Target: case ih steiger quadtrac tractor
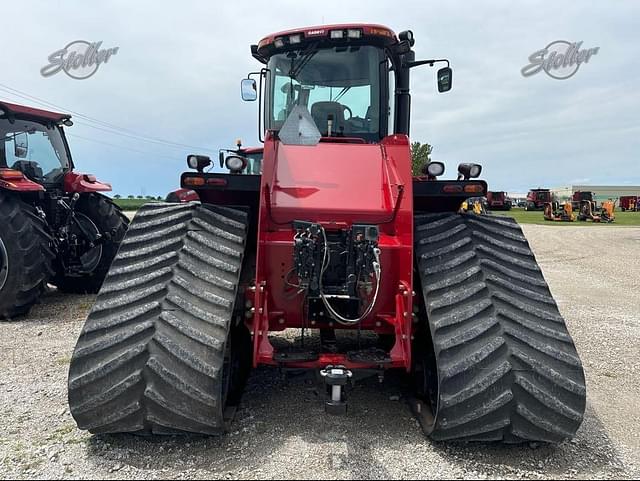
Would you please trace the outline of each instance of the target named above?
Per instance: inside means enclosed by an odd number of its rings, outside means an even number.
[[[129,221],[110,200],[99,193],[112,190],[110,185],[97,181],[94,176],[75,172],[63,127],[72,125],[69,115],[41,110],[0,101],[0,320],[25,314],[38,299],[48,282],[67,292],[97,292],[111,264]]]
[[[202,203],[147,205],[140,210],[130,227],[78,341],[69,370],[69,400],[71,411],[80,428],[96,433],[223,433],[251,366],[267,365],[287,371],[306,370],[317,373],[327,389],[327,412],[344,413],[348,385],[368,375],[382,379],[389,369],[411,373],[417,387],[413,408],[426,433],[436,440],[539,441],[558,442],[575,434],[585,410],[585,380],[576,349],[525,237],[514,219],[457,212],[467,198],[482,198],[488,191],[477,164],[460,164],[458,180],[438,180],[444,169],[441,163],[430,163],[426,176],[412,179],[409,137],[411,68],[439,61],[415,61],[412,32],[394,33],[384,26],[356,24],[305,28],[269,35],[251,50],[263,68],[242,82],[243,98],[260,101],[265,135],[262,174],[203,173],[211,159],[191,155],[187,161],[194,171],[182,174],[181,185],[197,191]],[[439,91],[450,90],[452,74],[448,66],[437,72]],[[230,171],[241,172],[246,160],[234,154],[225,160]],[[300,337],[292,341],[273,332],[296,328]]]

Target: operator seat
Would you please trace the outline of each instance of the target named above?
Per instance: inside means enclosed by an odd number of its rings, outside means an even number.
[[[328,130],[328,121],[329,115],[333,115],[332,134],[341,134],[345,132],[344,108],[339,102],[329,101],[319,101],[312,104],[310,113],[315,123],[322,135],[326,135]]]
[[[11,167],[11,169],[20,171],[29,179],[33,181],[38,182],[43,178],[44,173],[38,162],[34,161],[18,160]]]

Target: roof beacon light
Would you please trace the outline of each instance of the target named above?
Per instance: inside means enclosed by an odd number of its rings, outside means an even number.
[[[344,31],[342,30],[332,30],[330,33],[331,40],[332,39],[340,39],[344,38]]]

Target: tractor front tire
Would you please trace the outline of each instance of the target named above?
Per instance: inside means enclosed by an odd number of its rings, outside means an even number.
[[[83,275],[67,275],[59,271],[51,282],[64,292],[82,294],[98,292],[117,253],[121,242],[126,232],[129,221],[118,206],[105,196],[98,194],[82,194],[76,206],[76,211],[88,217],[95,225],[106,241],[101,244],[102,254],[98,264],[90,273]]]
[[[33,304],[37,302],[45,288],[47,281],[53,274],[52,262],[54,255],[51,248],[51,238],[47,232],[46,224],[36,213],[34,209],[16,196],[0,191],[0,321],[27,314]]]
[[[417,370],[423,380],[419,419],[426,433],[436,440],[475,441],[494,441],[516,443],[535,441],[555,443],[574,436],[582,421],[586,404],[585,376],[575,346],[525,237],[514,219],[506,217],[467,215],[434,214],[415,217],[416,260],[424,300],[423,311],[427,318],[415,342],[416,358],[423,360]]]
[[[68,385],[70,410],[79,427],[94,433],[178,434],[191,433],[213,435],[225,432],[229,409],[237,404],[251,365],[251,337],[235,307],[241,275],[247,227],[247,214],[239,210],[215,206],[202,206],[196,203],[180,204],[153,203],[145,205],[136,214],[82,331],[71,360]]]

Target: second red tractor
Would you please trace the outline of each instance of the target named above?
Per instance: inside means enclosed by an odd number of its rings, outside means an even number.
[[[95,176],[76,172],[63,127],[72,125],[69,115],[0,101],[0,320],[26,314],[39,297],[48,282],[67,292],[98,292],[127,229],[128,220],[111,200],[101,193],[111,191],[111,186],[97,180]]]

